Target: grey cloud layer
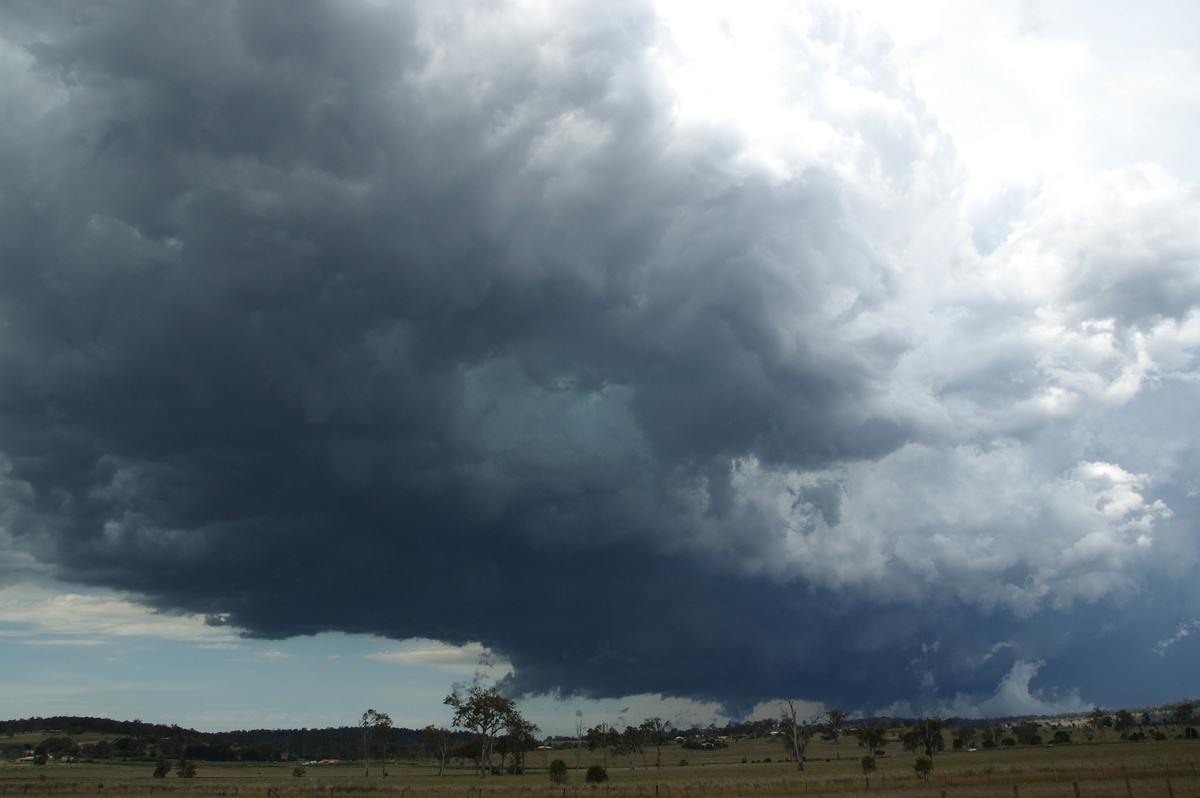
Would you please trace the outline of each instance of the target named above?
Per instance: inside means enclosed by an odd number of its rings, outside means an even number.
[[[1131,660],[1172,673],[1186,640],[1161,657],[1152,648],[1200,611],[1178,565],[1195,559],[1187,481],[1195,476],[1192,418],[1140,438],[1137,402],[1186,404],[1195,392],[1197,202],[1164,178],[1131,204],[1116,184],[1070,221],[1045,212],[982,259],[958,219],[953,151],[900,78],[883,43],[827,13],[784,38],[803,70],[782,78],[798,124],[796,146],[772,163],[750,130],[678,115],[668,65],[679,56],[650,7],[628,2],[537,10],[481,3],[436,11],[421,4],[313,3],[40,4],[6,9],[3,62],[14,124],[1,133],[0,440],[5,539],[66,579],[130,590],[165,608],[221,614],[258,636],[341,630],[486,643],[514,662],[513,689],[619,695],[651,691],[718,699],[733,707],[794,693],[850,705],[979,698],[1042,672],[1048,699],[1115,701],[1135,693],[1081,662],[1119,638]]]

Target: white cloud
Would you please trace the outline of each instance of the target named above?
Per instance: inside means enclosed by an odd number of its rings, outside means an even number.
[[[433,641],[416,639],[401,644],[404,650],[366,654],[364,658],[383,662],[401,665],[439,668],[461,673],[470,673],[476,670],[486,672],[496,679],[511,669],[507,662],[495,659],[493,653],[478,643],[471,643],[461,646],[454,646]]]
[[[1024,661],[1018,660],[1001,681],[993,695],[981,701],[962,695],[957,696],[943,711],[949,715],[971,718],[987,718],[1022,715],[1054,715],[1086,711],[1091,705],[1080,696],[1077,690],[1071,690],[1062,695],[1041,691],[1031,690],[1030,684],[1044,663],[1040,661]]]
[[[1112,462],[1084,462],[1058,474],[1044,472],[1033,449],[1014,441],[984,446],[933,447],[911,444],[879,460],[816,473],[772,471],[751,460],[740,463],[737,487],[742,500],[772,514],[772,525],[782,530],[773,542],[739,563],[742,568],[766,571],[784,579],[797,577],[833,588],[855,587],[885,599],[917,599],[936,583],[942,595],[983,608],[1003,607],[1020,614],[1109,595],[1124,595],[1138,588],[1136,568],[1149,554],[1156,524],[1172,514],[1164,502],[1145,498],[1147,475],[1132,474]],[[835,485],[833,502],[838,508],[833,518],[826,498],[817,503],[805,499],[822,485]],[[719,533],[704,538],[719,546]]]
[[[83,594],[24,584],[0,588],[0,623],[10,626],[8,635],[44,640],[45,636],[69,636],[78,644],[83,640],[98,644],[111,640],[138,637],[210,644],[229,644],[237,638],[228,627],[207,626],[202,615],[173,615],[154,611],[133,601],[102,592]]]
[[[1160,656],[1165,656],[1172,647],[1189,636],[1194,632],[1200,629],[1200,619],[1192,619],[1192,620],[1184,622],[1179,625],[1175,634],[1161,640],[1155,645],[1154,650]]]

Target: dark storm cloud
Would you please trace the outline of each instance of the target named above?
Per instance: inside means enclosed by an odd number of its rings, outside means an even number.
[[[1017,471],[1005,448],[920,453],[932,436],[927,411],[895,386],[901,361],[915,352],[913,323],[900,312],[904,274],[890,248],[910,245],[897,230],[936,204],[953,170],[928,159],[930,123],[906,99],[833,122],[847,137],[866,136],[872,183],[816,158],[784,178],[748,163],[745,134],[729,125],[680,123],[658,55],[663,33],[649,8],[632,2],[533,10],[478,3],[437,10],[410,3],[45,3],[5,8],[7,69],[16,79],[3,141],[0,449],[5,459],[6,535],[64,579],[136,592],[158,607],[220,616],[258,636],[286,636],[336,630],[487,644],[514,662],[513,690],[613,695],[652,691],[715,699],[734,707],[798,692],[848,704],[989,692],[1020,662],[1062,654],[1046,642],[1076,596],[1103,602],[1111,591],[1072,586],[1059,606],[1028,588],[1086,579],[1099,567],[1091,550],[1046,566],[1035,529],[1049,517],[1061,525],[1065,548],[1084,534],[1070,507],[1035,491],[1010,553],[993,546],[1002,510],[985,502],[968,539],[938,535],[989,476]],[[1129,504],[1121,522],[1154,524],[1134,475],[1104,469],[1060,482],[1085,510],[1096,497]],[[903,481],[967,467],[944,487],[888,497],[884,477],[855,471],[874,462]],[[995,403],[1026,398],[989,360],[952,392],[964,396],[985,382]],[[893,524],[859,508],[876,496],[913,513]],[[1124,558],[1132,545],[1115,532],[1103,551]],[[898,82],[871,80],[872,91],[901,93]],[[801,103],[813,100],[813,86],[792,86]],[[862,57],[885,58],[870,41]]]

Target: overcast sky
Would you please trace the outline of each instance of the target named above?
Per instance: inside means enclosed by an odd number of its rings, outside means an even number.
[[[1191,1],[823,3],[260,1],[252,2],[32,2],[0,4],[0,652],[0,717],[79,713],[215,729],[349,725],[370,705],[410,727],[449,721],[440,698],[480,667],[551,733],[658,713],[679,725],[774,713],[782,697],[859,713],[994,715],[1137,706],[1194,697],[1200,641],[1200,414],[1200,153],[1200,10]]]

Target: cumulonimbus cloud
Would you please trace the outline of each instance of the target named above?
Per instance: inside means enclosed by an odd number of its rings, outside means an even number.
[[[485,645],[513,663],[512,690],[618,696],[654,691],[742,706],[787,693],[860,706],[931,696],[992,696],[999,685],[1048,678],[1057,689],[1118,693],[1096,671],[1067,668],[1140,613],[1129,598],[1154,593],[1161,640],[1195,596],[1173,579],[1196,554],[1174,486],[1197,458],[1187,445],[1194,421],[1142,438],[1134,421],[1142,403],[1177,404],[1194,395],[1198,241],[1194,197],[1167,177],[1132,171],[1110,180],[1143,187],[1137,202],[1112,189],[1106,206],[1038,210],[986,256],[976,252],[956,194],[962,180],[950,142],[907,83],[884,38],[826,10],[760,30],[779,71],[760,71],[752,110],[776,107],[777,130],[711,111],[691,41],[643,3],[431,6],[412,3],[247,3],[50,5],[7,9],[2,62],[16,124],[0,134],[4,266],[0,274],[0,488],[4,539],[62,579],[125,590],[163,608],[215,615],[264,638],[340,630]],[[749,29],[714,25],[709,34],[734,41]],[[1151,653],[1139,627],[1129,657]],[[1070,646],[1056,629],[1070,619],[1078,631]]]

